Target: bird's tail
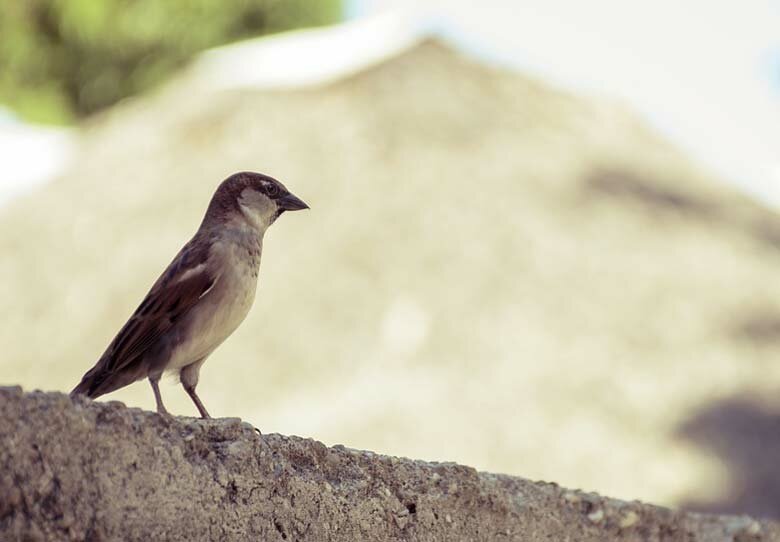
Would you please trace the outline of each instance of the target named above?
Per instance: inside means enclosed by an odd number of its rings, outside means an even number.
[[[124,369],[118,371],[107,368],[107,357],[104,355],[90,370],[86,372],[77,386],[70,392],[70,396],[83,395],[93,399],[114,391],[147,376],[146,367],[143,365],[138,365],[131,370]]]
[[[103,393],[97,393],[97,389],[99,386],[99,376],[102,371],[99,370],[99,364],[98,364],[87,372],[82,378],[78,385],[69,393],[72,398],[76,395],[84,395],[94,399]]]
[[[106,369],[106,358],[104,354],[90,370],[86,372],[77,386],[70,392],[70,396],[83,395],[93,399],[115,390],[127,383],[123,381],[122,375]]]

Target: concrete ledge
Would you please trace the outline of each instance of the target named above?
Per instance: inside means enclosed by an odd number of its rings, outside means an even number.
[[[206,421],[187,418],[168,419],[114,402],[100,403],[56,393],[23,393],[21,388],[1,388],[0,393],[0,540],[205,540],[374,541],[405,540],[436,541],[724,541],[780,541],[780,524],[743,517],[713,516],[679,512],[636,502],[629,503],[513,477],[483,473],[453,463],[431,463],[384,456],[337,446],[330,449],[317,441],[278,435],[260,435],[253,427],[234,418]]]

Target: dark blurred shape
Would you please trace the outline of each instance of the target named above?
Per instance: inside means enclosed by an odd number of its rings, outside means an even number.
[[[671,211],[699,218],[718,218],[718,209],[716,204],[694,194],[688,194],[681,190],[659,184],[658,180],[644,179],[632,172],[612,169],[606,169],[597,171],[585,179],[586,190],[608,195],[641,205],[650,211],[665,212]]]
[[[94,113],[126,97],[150,88],[201,50],[241,39],[294,28],[335,22],[340,16],[340,0],[287,0],[283,2],[271,0],[174,0],[162,2],[154,0],[26,0],[0,3],[0,103],[5,103],[29,120],[45,122],[65,122]]]
[[[727,202],[702,197],[699,190],[693,191],[685,191],[683,182],[658,179],[644,178],[631,171],[612,168],[605,168],[597,170],[585,178],[582,189],[584,197],[605,196],[624,201],[628,205],[632,205],[643,210],[653,218],[659,219],[677,216],[706,221],[713,227],[720,227],[727,231],[735,232],[748,237],[761,246],[780,251],[780,217],[776,212],[751,202],[745,198],[733,198]]]
[[[737,338],[754,344],[758,346],[780,346],[780,311],[767,308],[757,309],[738,320],[734,328],[734,334]]]
[[[720,401],[702,410],[681,426],[679,433],[681,437],[694,443],[707,452],[719,458],[727,466],[730,476],[730,485],[726,494],[706,499],[692,499],[682,505],[687,509],[706,512],[721,513],[748,514],[761,517],[780,519],[780,469],[777,462],[780,457],[780,411],[777,407],[771,408],[752,397],[740,396]]]
[[[752,223],[752,228],[754,235],[765,243],[771,245],[775,248],[780,249],[780,220],[775,214],[770,217],[763,217],[756,220]]]

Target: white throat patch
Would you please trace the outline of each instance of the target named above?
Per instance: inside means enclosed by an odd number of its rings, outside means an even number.
[[[247,188],[241,194],[238,201],[243,214],[254,226],[262,231],[266,229],[272,223],[277,211],[277,207],[275,202],[263,194],[249,188]]]

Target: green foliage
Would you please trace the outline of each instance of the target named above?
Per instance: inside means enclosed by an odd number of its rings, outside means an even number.
[[[125,97],[148,89],[201,50],[240,39],[297,27],[323,24],[337,20],[340,14],[340,0],[0,0],[0,103],[5,103],[29,120],[45,122],[70,122],[106,107]]]

